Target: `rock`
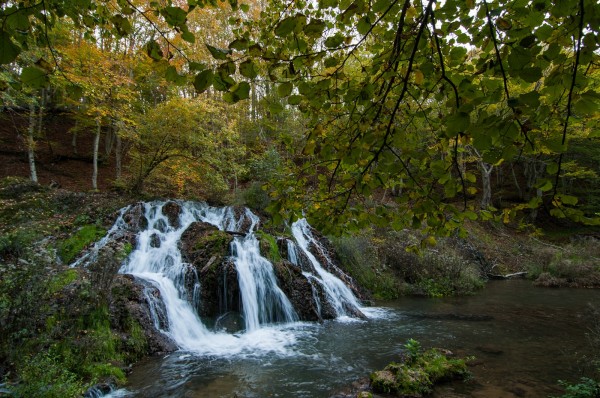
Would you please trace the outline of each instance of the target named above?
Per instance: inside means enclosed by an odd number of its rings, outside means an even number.
[[[150,246],[154,248],[159,248],[161,245],[160,237],[155,233],[151,235],[150,240]]]
[[[141,327],[146,343],[145,345],[146,349],[145,355],[150,355],[174,351],[178,348],[175,343],[167,336],[157,330],[153,321],[144,291],[145,287],[139,280],[130,275],[117,275],[113,284],[111,291],[111,300],[110,304],[111,322],[114,328],[124,333],[123,339],[134,338],[125,334],[129,328],[130,318],[137,322]]]
[[[302,272],[300,268],[294,265],[287,260],[281,260],[274,265],[274,271],[277,278],[279,286],[289,299],[301,320],[310,321],[321,321],[325,319],[333,319],[337,316],[334,309],[326,299],[325,293],[321,285],[315,281],[311,282]]]
[[[196,303],[198,312],[201,316],[210,317],[215,317],[230,311],[239,311],[239,290],[235,266],[229,259],[230,245],[234,238],[229,234],[208,223],[200,222],[194,222],[183,233],[179,244],[183,259],[191,265],[186,280],[187,291],[191,298],[195,290],[198,295]]]
[[[180,227],[180,223],[179,219],[181,212],[181,206],[177,203],[173,201],[169,201],[162,206],[162,213],[167,217],[170,226],[174,227],[176,229]]]
[[[248,233],[252,224],[252,220],[246,215],[246,208],[242,206],[233,206],[232,208],[236,220],[240,220],[238,227],[238,231],[235,232],[240,232],[244,234]],[[258,229],[259,225],[255,225],[255,230]],[[260,220],[259,223],[260,225]]]
[[[148,220],[145,215],[144,204],[140,202],[132,206],[127,210],[123,216],[123,219],[128,226],[128,229],[133,232],[136,232],[144,230],[148,227]]]
[[[218,317],[215,323],[214,328],[217,330],[221,330],[228,333],[235,333],[244,330],[244,321],[243,316],[238,312],[230,311]]]

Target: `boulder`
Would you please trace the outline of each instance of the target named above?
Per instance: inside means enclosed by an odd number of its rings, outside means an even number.
[[[145,215],[145,210],[144,205],[141,201],[128,209],[123,216],[123,221],[127,224],[129,231],[136,232],[144,230],[148,227],[148,220]]]
[[[239,290],[235,266],[229,258],[230,246],[233,236],[208,223],[200,222],[194,222],[183,233],[180,242],[180,248],[183,260],[189,263],[189,270],[186,279],[187,290],[190,297],[197,296],[196,304],[199,315],[206,317],[215,317],[229,311],[239,311]]]
[[[297,313],[300,319],[306,321],[321,321],[325,319],[333,319],[336,315],[334,310],[325,299],[321,286],[317,282],[312,283],[302,272],[300,268],[294,265],[287,260],[281,260],[274,265],[274,271],[278,281],[278,285],[287,296]],[[316,302],[315,297],[320,301]]]
[[[164,353],[173,351],[177,349],[176,344],[167,336],[156,329],[150,310],[147,298],[147,294],[154,295],[161,295],[157,289],[130,275],[116,275],[111,291],[110,309],[112,326],[117,330],[122,331],[122,338],[126,341],[135,337],[127,333],[130,327],[131,318],[141,326],[146,343],[146,354],[150,355]],[[158,320],[159,325],[162,329],[166,329],[166,319],[163,318]],[[159,299],[155,302],[161,302]]]
[[[173,201],[169,201],[162,206],[162,212],[167,218],[169,222],[169,225],[176,229],[180,228],[180,223],[179,219],[181,212],[181,206],[177,203]]]

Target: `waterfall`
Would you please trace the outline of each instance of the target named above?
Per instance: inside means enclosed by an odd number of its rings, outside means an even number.
[[[360,304],[352,292],[350,288],[331,272],[327,271],[316,257],[310,250],[311,245],[319,252],[325,261],[327,266],[333,267],[337,272],[342,273],[332,262],[321,244],[314,236],[306,219],[300,219],[292,224],[292,232],[298,246],[302,252],[309,260],[311,267],[311,271],[303,270],[304,274],[314,286],[313,281],[321,285],[326,295],[327,300],[333,307],[337,316],[364,316],[360,308]],[[295,260],[292,260],[292,254],[290,254],[290,261],[298,264],[299,260],[296,251],[287,251],[294,254]]]
[[[299,320],[297,313],[287,296],[278,285],[273,266],[270,261],[261,255],[259,241],[255,234],[260,219],[248,209],[218,208],[195,202],[164,202],[154,201],[127,207],[121,210],[117,220],[106,236],[96,244],[91,253],[72,265],[88,265],[108,242],[135,234],[135,248],[121,266],[119,273],[134,275],[144,286],[143,293],[146,298],[155,327],[174,341],[181,349],[199,353],[223,355],[264,350],[281,352],[296,339],[293,335],[274,325],[293,324]],[[186,262],[181,251],[181,238],[185,231],[195,222],[204,222],[232,235],[229,261],[235,268],[240,301],[239,310],[244,333],[226,333],[224,328],[210,329],[199,316],[198,311],[202,304],[202,272]],[[296,243],[289,239],[287,246],[290,262],[299,267],[301,263],[311,265],[300,274],[308,281],[312,290],[312,299],[321,319],[321,308],[326,305],[335,309],[334,316],[362,316],[358,302],[348,287],[337,277],[326,270],[309,250],[310,244],[322,251],[323,249],[314,237],[306,220],[299,220],[291,226]],[[223,297],[216,298],[222,311],[214,324],[218,326],[228,317],[227,276],[217,275],[223,282]]]
[[[121,273],[130,274],[149,282],[160,291],[168,321],[168,330],[162,330],[183,348],[191,349],[197,345],[198,341],[209,339],[211,333],[202,322],[194,308],[193,302],[198,299],[196,290],[200,283],[196,282],[194,286],[195,297],[190,297],[186,289],[185,281],[188,265],[183,260],[178,244],[184,231],[195,221],[202,221],[213,225],[222,230],[236,232],[244,236],[236,236],[232,243],[232,256],[238,275],[244,322],[246,331],[257,330],[262,324],[296,322],[298,318],[289,300],[277,285],[276,279],[270,262],[260,254],[259,243],[253,232],[258,222],[258,217],[247,209],[244,214],[236,218],[231,207],[215,208],[203,204],[188,202],[182,202],[178,221],[173,226],[162,210],[164,203],[153,202],[144,204],[144,215],[148,222],[148,227],[138,233],[136,247],[120,270]],[[241,230],[242,224],[250,222],[249,230],[244,235]]]

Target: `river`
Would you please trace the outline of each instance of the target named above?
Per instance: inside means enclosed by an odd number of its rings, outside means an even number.
[[[583,357],[589,349],[588,331],[591,326],[589,305],[600,308],[600,290],[591,290],[535,288],[525,280],[491,282],[476,296],[443,299],[405,298],[390,302],[380,302],[368,311],[369,321],[363,321],[347,318],[321,323],[298,323],[282,326],[264,327],[254,332],[237,336],[243,349],[212,355],[198,356],[181,351],[159,358],[150,358],[136,365],[129,377],[128,395],[142,397],[327,397],[349,391],[353,383],[397,358],[409,337],[418,340],[425,347],[444,347],[462,356],[475,356],[471,366],[472,380],[439,387],[434,394],[438,397],[546,397],[560,394],[558,379],[577,380],[588,364]]]

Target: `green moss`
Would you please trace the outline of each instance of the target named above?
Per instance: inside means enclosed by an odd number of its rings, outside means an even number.
[[[106,230],[96,225],[85,225],[79,229],[76,233],[62,242],[58,248],[59,254],[64,263],[68,264],[72,262],[76,257],[85,247],[101,238],[106,234]]]
[[[260,242],[261,254],[267,258],[273,263],[281,261],[282,257],[279,251],[276,238],[264,231],[257,231],[256,234]]]
[[[422,396],[431,392],[434,384],[455,379],[464,378],[468,375],[465,359],[455,359],[449,358],[439,350],[433,349],[422,352],[419,343],[411,339],[405,346],[407,355],[405,361],[401,363],[392,362],[383,370],[374,372],[370,375],[371,385],[375,392],[405,396]]]
[[[227,248],[230,241],[231,237],[227,232],[216,230],[203,236],[195,241],[193,248],[194,251],[203,250],[207,248]]]
[[[129,336],[125,342],[125,346],[124,348],[126,352],[128,357],[131,361],[135,361],[143,356],[147,350],[147,340],[143,330],[140,324],[134,318],[128,317],[128,330]]]
[[[77,279],[78,275],[77,270],[73,269],[68,269],[68,270],[61,272],[55,276],[49,281],[48,286],[48,293],[53,294],[61,290],[68,285]]]

